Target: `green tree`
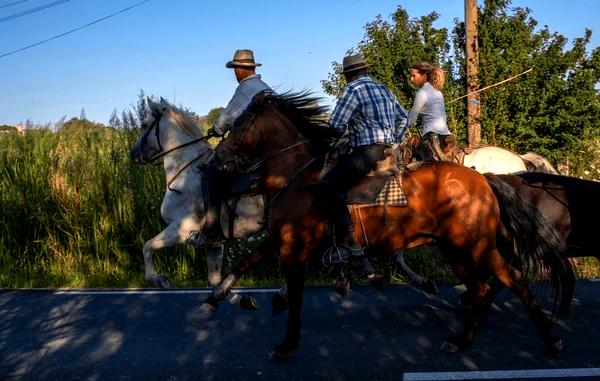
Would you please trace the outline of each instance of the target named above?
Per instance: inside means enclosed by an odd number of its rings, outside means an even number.
[[[586,49],[592,33],[587,29],[583,37],[576,38],[569,48],[566,37],[549,30],[547,26],[539,29],[530,9],[510,7],[510,0],[487,0],[479,10],[479,82],[481,88],[494,84],[533,68],[531,73],[481,93],[482,112],[481,117],[482,139],[485,144],[497,145],[520,152],[534,151],[549,157],[555,163],[570,158],[573,162],[578,156],[583,144],[600,137],[600,96],[597,88],[600,81],[600,47],[589,53]],[[400,6],[387,21],[380,16],[366,25],[364,39],[355,47],[350,47],[349,52],[358,51],[364,55],[373,78],[387,85],[407,109],[411,106],[415,91],[408,83],[408,70],[415,61],[426,60],[445,69],[447,78],[444,90],[449,126],[461,142],[466,142],[466,99],[452,101],[466,92],[465,53],[465,30],[463,22],[456,20],[451,36],[445,28],[437,29],[433,25],[439,16],[435,12],[419,18],[411,18]],[[345,84],[339,63],[334,62],[328,79],[321,82],[325,92],[335,96],[339,95]]]
[[[357,51],[363,54],[371,75],[374,79],[384,84],[393,91],[400,103],[408,109],[412,106],[415,91],[409,83],[409,72],[412,65],[417,61],[427,61],[445,69],[447,76],[446,84],[443,91],[446,99],[451,99],[463,93],[460,77],[454,78],[456,71],[452,60],[448,34],[448,30],[444,28],[436,28],[432,25],[439,19],[439,14],[433,12],[428,15],[417,18],[410,18],[407,11],[399,7],[391,16],[391,21],[384,20],[379,14],[374,21],[369,23],[365,27],[365,35],[356,48],[349,49],[348,53]],[[333,61],[332,66],[333,70],[329,75],[328,79],[321,82],[326,93],[338,97],[345,85],[341,64]],[[465,135],[463,131],[456,127],[464,125],[465,106],[461,103],[447,104],[447,113],[450,126],[454,133],[460,137]]]
[[[206,123],[210,126],[214,125],[214,124],[221,113],[224,109],[223,107],[219,107],[211,109],[207,115],[207,119]]]
[[[487,0],[479,16],[480,75],[479,79],[482,86],[493,84],[531,68],[532,72],[512,82],[481,93],[482,111],[482,135],[487,143],[506,147],[518,151],[535,151],[547,156],[557,163],[565,154],[574,155],[583,140],[599,133],[600,101],[596,87],[600,79],[600,48],[588,55],[586,48],[590,41],[591,31],[587,29],[583,37],[575,39],[570,49],[567,45],[567,38],[557,33],[552,33],[546,26],[536,31],[537,21],[531,17],[532,10],[525,8],[509,8],[510,0]],[[465,28],[459,23],[456,28]]]

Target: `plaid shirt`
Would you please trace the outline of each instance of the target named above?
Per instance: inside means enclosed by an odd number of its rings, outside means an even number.
[[[360,76],[349,83],[343,92],[331,116],[330,125],[337,130],[341,132],[349,131],[349,143],[351,147],[356,147],[380,143],[390,143],[400,142],[407,130],[408,115],[405,110],[399,103],[393,93],[382,84],[374,81],[366,74]]]

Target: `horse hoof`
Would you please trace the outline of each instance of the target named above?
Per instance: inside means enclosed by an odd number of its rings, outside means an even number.
[[[334,288],[337,293],[342,297],[346,297],[349,291],[350,287],[350,283],[349,279],[345,278],[339,278],[335,283]]]
[[[559,338],[555,343],[551,345],[546,347],[546,355],[549,357],[554,358],[558,357],[560,353],[564,347],[563,341]]]
[[[289,355],[281,353],[275,350],[271,352],[271,353],[269,356],[269,360],[274,363],[283,363],[288,361]]]
[[[219,304],[215,298],[211,295],[204,302],[200,307],[200,311],[204,314],[206,315],[210,315],[214,313],[217,309],[218,306],[219,308]]]
[[[155,285],[163,289],[171,289],[173,288],[173,284],[171,280],[171,279],[166,276],[162,275],[157,275],[153,280]]]
[[[438,290],[437,286],[435,282],[431,280],[426,280],[422,285],[422,287],[423,291],[431,295],[436,295],[438,294]]]
[[[381,291],[384,291],[384,276],[382,275],[376,274],[372,274],[368,276],[368,280],[371,285],[377,289]]]
[[[450,342],[446,341],[441,345],[440,350],[441,350],[447,353],[456,353],[460,351],[460,347]]]
[[[257,302],[253,296],[250,295],[246,296],[246,295],[241,298],[240,303],[239,303],[241,308],[245,310],[250,310],[254,311],[259,310],[259,306]]]
[[[288,309],[288,304],[287,299],[283,297],[280,293],[275,293],[272,298],[272,303],[271,301],[272,309],[272,316],[276,316],[282,312]]]

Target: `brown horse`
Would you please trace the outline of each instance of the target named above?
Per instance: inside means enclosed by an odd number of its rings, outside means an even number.
[[[447,250],[450,262],[468,263],[472,269],[472,284],[477,288],[476,299],[463,331],[444,342],[443,349],[454,352],[470,346],[491,305],[489,286],[482,280],[491,274],[515,293],[524,304],[548,351],[557,352],[562,346],[562,342],[551,334],[552,322],[545,316],[526,283],[522,272],[500,254],[497,245],[517,247],[518,262],[533,264],[532,269],[539,270],[543,263],[550,270],[554,286],[561,291],[557,316],[568,310],[574,277],[572,271],[560,261],[561,243],[556,232],[533,207],[525,205],[511,188],[501,181],[489,181],[474,170],[448,162],[426,163],[403,177],[403,185],[409,205],[405,207],[390,207],[385,211],[387,223],[383,225],[384,207],[371,206],[354,209],[357,236],[369,239],[368,255],[387,253],[436,241],[454,250]],[[255,100],[241,119],[241,124],[222,145],[222,155],[230,154],[232,160],[239,164],[259,160],[263,169],[265,190],[268,197],[267,214],[271,248],[279,254],[288,288],[289,306],[287,328],[283,341],[277,345],[271,355],[272,361],[282,361],[299,346],[305,263],[313,255],[320,255],[327,244],[325,211],[312,185],[317,181],[327,146],[319,138],[326,130],[317,118],[323,110],[306,94],[267,97]],[[231,289],[243,272],[269,252],[268,248],[249,259],[220,283],[203,305],[204,311],[212,311]]]
[[[537,208],[549,223],[553,225],[566,245],[565,256],[568,258],[590,256],[600,259],[600,252],[597,247],[598,243],[596,239],[597,230],[595,224],[591,223],[600,213],[600,205],[594,201],[600,191],[600,183],[571,177],[544,173],[524,173],[517,175],[498,175],[498,178],[513,187],[522,199]],[[473,295],[470,286],[467,291],[461,295],[461,303],[467,305],[472,303]],[[492,287],[497,294],[502,288],[502,284],[493,281]],[[468,274],[464,274],[465,279],[471,278]],[[456,272],[462,269],[455,269]]]

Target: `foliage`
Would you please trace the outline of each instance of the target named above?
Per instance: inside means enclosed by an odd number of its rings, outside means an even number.
[[[17,132],[17,128],[14,126],[4,125],[0,125],[0,132]]]
[[[600,78],[600,47],[589,53],[586,49],[592,33],[589,29],[569,47],[564,36],[550,31],[547,26],[539,29],[530,9],[522,8],[510,8],[510,0],[486,0],[478,15],[480,65],[478,79],[481,88],[494,84],[533,68],[532,72],[515,80],[482,92],[481,96],[482,112],[481,117],[482,141],[487,144],[501,146],[519,152],[533,151],[548,157],[554,164],[581,160],[580,154],[586,142],[600,136],[600,96],[597,89]],[[415,61],[425,60],[444,68],[448,78],[444,88],[449,126],[461,142],[466,142],[466,100],[451,101],[464,94],[466,86],[465,59],[465,24],[455,19],[455,26],[450,37],[445,29],[437,29],[433,25],[439,16],[434,12],[419,18],[410,18],[403,8],[399,7],[386,22],[381,16],[366,25],[364,39],[353,49],[363,54],[373,77],[386,85],[394,92],[401,103],[410,108],[414,94],[407,80],[408,70]],[[321,81],[327,93],[338,96],[345,85],[339,64],[334,62],[328,81]]]
[[[206,121],[209,126],[213,126],[216,121],[224,109],[223,107],[219,107],[211,109],[207,115],[207,121]]]

